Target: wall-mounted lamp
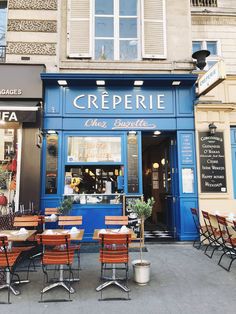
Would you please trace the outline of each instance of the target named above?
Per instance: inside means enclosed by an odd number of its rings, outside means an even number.
[[[135,131],[128,131],[128,135],[136,135],[138,133]]]
[[[55,130],[42,130],[41,132],[42,136],[51,135],[58,135],[58,132]]]
[[[195,59],[196,59],[196,66],[201,70],[203,70],[206,65],[206,58],[210,55],[210,51],[206,50],[201,50],[197,51],[192,54],[192,58]]]
[[[67,81],[65,80],[59,80],[57,81],[60,86],[67,86]]]
[[[216,133],[217,126],[213,123],[215,122],[213,122],[208,125],[208,126],[210,134],[213,135]]]

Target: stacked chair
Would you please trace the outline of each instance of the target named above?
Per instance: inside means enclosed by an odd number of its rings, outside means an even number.
[[[199,216],[198,211],[196,208],[192,208],[190,209],[191,211],[194,223],[195,226],[198,234],[196,239],[195,239],[193,243],[193,247],[199,249],[203,246],[205,241],[208,240],[209,240],[210,236],[207,228],[200,223],[200,219]]]

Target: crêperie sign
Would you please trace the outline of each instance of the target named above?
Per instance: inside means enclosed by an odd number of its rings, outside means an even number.
[[[227,193],[226,180],[225,162],[224,145],[224,141],[223,132],[218,132],[213,135],[206,132],[199,132],[199,141],[200,163],[201,189],[201,192],[212,193]]]

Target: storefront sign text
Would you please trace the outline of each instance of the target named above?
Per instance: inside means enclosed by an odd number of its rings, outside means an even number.
[[[11,112],[3,111],[4,112],[0,112],[0,120],[4,121],[13,122],[17,122],[18,120],[15,112]]]
[[[151,124],[144,119],[134,119],[130,120],[124,119],[115,119],[113,122],[112,129],[155,129],[156,127],[156,125],[155,124]],[[87,119],[84,124],[84,127],[89,128],[97,128],[106,129],[109,127],[107,121],[99,119]]]
[[[0,120],[6,122],[35,122],[36,118],[36,111],[0,111]]]
[[[0,95],[10,95],[8,96],[22,95],[22,90],[20,89],[0,89]]]
[[[108,92],[104,92],[98,95],[90,94],[82,94],[77,96],[73,101],[73,106],[80,110],[92,110],[96,109],[109,110],[124,109],[125,111],[130,110],[138,110],[140,109],[149,110],[149,111],[154,109],[161,110],[165,110],[164,98],[165,94],[149,95],[142,95],[138,94],[134,95],[130,94],[121,95],[113,94],[110,96]]]

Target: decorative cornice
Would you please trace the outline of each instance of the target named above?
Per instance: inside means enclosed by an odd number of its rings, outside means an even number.
[[[236,25],[236,16],[203,16],[197,15],[199,16],[192,16],[192,25]]]
[[[56,55],[56,43],[33,42],[7,42],[7,54],[26,55]]]
[[[17,9],[24,10],[57,10],[57,0],[9,0],[8,9],[12,9],[17,10]]]
[[[23,32],[43,32],[56,33],[57,29],[57,23],[56,21],[42,20],[31,20],[11,19],[13,20],[8,20],[8,31]]]

